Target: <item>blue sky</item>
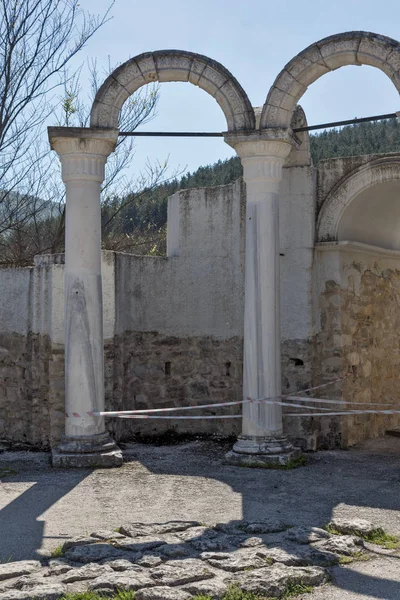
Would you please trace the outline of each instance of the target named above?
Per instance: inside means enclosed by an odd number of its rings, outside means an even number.
[[[112,63],[122,62],[142,52],[172,48],[187,50],[204,54],[220,62],[234,74],[244,88],[254,106],[262,105],[277,74],[292,57],[313,42],[330,35],[351,30],[366,30],[400,39],[400,5],[398,0],[339,0],[323,3],[319,0],[246,0],[152,0],[148,2],[129,0],[117,0],[112,10],[113,19],[102,28],[83,50],[80,59],[97,58],[99,67],[106,67],[109,56]],[[365,66],[342,68],[321,78],[311,86],[300,101],[311,124],[399,111],[400,105],[398,93],[386,75],[377,69]],[[141,129],[156,130],[175,130],[226,131],[225,118],[217,103],[206,93],[192,85],[183,83],[162,83],[157,118]],[[164,161],[168,157],[171,168],[187,168],[192,171],[198,167],[233,155],[233,151],[220,139],[181,139],[144,138],[136,140],[136,153],[131,160],[134,171],[142,169],[147,159]],[[95,13],[102,12],[109,4],[108,0],[82,0],[81,7]]]

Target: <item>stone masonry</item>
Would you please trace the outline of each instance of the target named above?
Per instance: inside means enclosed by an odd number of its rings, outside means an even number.
[[[298,527],[276,520],[252,522],[240,521],[209,526],[195,521],[171,521],[160,523],[127,523],[115,531],[97,531],[77,539],[67,540],[58,550],[58,557],[0,564],[0,600],[57,600],[69,593],[80,593],[89,591],[108,596],[120,590],[134,591],[136,600],[185,600],[201,596],[216,600],[222,599],[228,590],[234,588],[265,598],[285,598],[297,585],[299,593],[324,584],[330,579],[330,567],[341,563],[372,559],[372,551],[380,548],[363,542],[366,536],[383,531],[367,521],[355,519],[334,521],[329,525],[336,531],[335,535],[316,527]]]
[[[214,403],[241,399],[242,391],[245,186],[241,181],[231,185],[199,190],[185,190],[169,200],[169,257],[146,257],[108,252],[103,253],[103,280],[106,408],[125,410]],[[282,392],[289,393],[327,382],[349,371],[353,374],[342,383],[323,390],[323,396],[340,400],[334,410],[343,410],[342,400],[364,402],[363,408],[377,408],[396,399],[399,391],[398,368],[400,347],[398,311],[400,289],[398,252],[350,242],[314,243],[313,227],[324,203],[337,189],[342,198],[349,177],[376,164],[377,156],[325,161],[317,171],[307,163],[285,167],[281,203],[281,260]],[[63,255],[37,257],[33,268],[0,270],[0,439],[17,447],[51,448],[58,443],[64,430]],[[321,417],[286,417],[291,408],[284,407],[284,430],[295,444],[304,449],[347,447],[364,439],[384,434],[387,429],[399,427],[398,416],[361,415]],[[240,419],[214,420],[106,420],[106,426],[117,440],[128,440],[134,435],[157,435],[169,432],[231,436],[240,433]],[[241,414],[241,407],[195,411],[199,415]],[[382,158],[391,161],[392,169],[383,172],[394,177],[396,155]],[[374,186],[381,175],[375,174]]]

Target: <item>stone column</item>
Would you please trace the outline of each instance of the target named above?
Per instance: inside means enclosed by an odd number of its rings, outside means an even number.
[[[101,229],[100,186],[104,179],[104,170],[107,157],[115,148],[118,132],[114,130],[57,127],[48,129],[51,148],[57,152],[62,164],[62,178],[66,187],[65,250],[65,277],[64,281],[65,317],[65,403],[66,418],[65,434],[59,446],[53,450],[53,467],[106,467],[122,465],[122,454],[106,431],[103,417],[93,416],[87,413],[104,410],[104,358],[101,262]]]
[[[226,134],[225,141],[234,148],[241,159],[246,187],[246,245],[245,278],[244,341],[244,363],[243,398],[258,398],[279,399],[281,392],[280,286],[279,205],[279,189],[282,176],[282,168],[294,142],[288,131],[275,130],[274,132],[259,132],[251,134]],[[258,403],[244,403],[243,408],[243,421],[242,432],[232,451],[227,454],[228,463],[246,466],[285,465],[300,455],[299,451],[292,446],[283,435],[281,406]]]

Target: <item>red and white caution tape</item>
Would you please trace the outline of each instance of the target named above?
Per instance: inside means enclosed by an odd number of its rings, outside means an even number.
[[[305,393],[319,389],[320,389],[333,385],[342,381],[348,377],[352,375],[352,372],[347,372],[346,374],[334,380],[329,381],[329,382],[308,388],[304,390],[301,390],[301,393]]]
[[[219,403],[213,403],[194,406],[173,407],[150,409],[146,409],[123,411],[109,411],[95,412],[91,414],[98,416],[116,416],[134,414],[145,414],[159,412],[168,412],[192,410],[200,409],[205,408],[212,408],[230,406],[243,404],[247,400],[242,400],[238,401],[234,401]]]
[[[145,415],[141,414],[139,415],[131,414],[129,415],[119,415],[118,418],[129,419],[161,419],[165,420],[186,419],[192,420],[205,419],[229,419],[242,418],[242,415],[209,415],[205,416],[197,415],[196,416],[190,415],[176,415],[172,416],[156,415]]]
[[[208,419],[227,419],[242,418],[242,415],[210,415],[206,416],[180,415],[169,416],[159,415],[136,415],[133,414],[129,415],[120,415],[119,418],[130,419],[159,419],[166,420],[185,419],[189,420]],[[287,413],[283,416],[294,417],[311,417],[322,416],[320,417],[329,416],[346,416],[360,414],[380,414],[387,415],[400,414],[400,410],[365,410],[353,411],[334,412],[310,413]]]
[[[400,410],[346,410],[348,411],[334,412],[312,413],[285,413],[284,416],[297,417],[304,417],[327,416],[344,416],[360,414],[376,414],[389,415],[400,414]]]
[[[303,413],[286,413],[286,416],[306,417],[315,416],[339,416],[353,414],[400,414],[396,403],[388,404],[344,401],[340,399],[328,399],[304,397],[292,394],[271,398],[251,398],[235,401],[176,407],[119,411],[89,411],[82,414],[75,412],[69,414],[65,413],[67,418],[81,418],[85,415],[111,417],[145,419],[220,419],[241,418],[243,415],[178,415],[166,416],[152,413],[158,413],[188,411],[200,409],[235,406],[247,403],[277,405],[319,412]],[[316,404],[357,405],[368,405],[391,406],[392,410],[376,410],[372,409],[337,411],[332,411],[328,408],[309,405]],[[353,373],[349,372],[347,374],[329,382],[302,390],[296,393],[305,393],[321,389],[342,381]],[[293,401],[306,403],[302,404],[293,403]]]
[[[284,398],[290,400],[303,401],[309,403],[335,404],[346,405],[378,405],[380,406],[395,407],[399,405],[395,402],[384,404],[377,402],[376,403],[372,402],[359,402],[347,401],[339,399],[332,399],[310,398],[308,397],[304,398],[300,396],[288,395],[290,396],[284,396]]]

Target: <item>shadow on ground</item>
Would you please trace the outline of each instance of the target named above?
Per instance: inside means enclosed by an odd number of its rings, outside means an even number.
[[[45,521],[38,518],[83,481],[90,474],[90,470],[75,470],[67,472],[60,478],[50,465],[50,457],[38,453],[18,452],[0,456],[0,562],[19,560],[29,558],[43,558],[37,553],[43,542]],[[53,536],[55,546],[61,544],[69,535]]]
[[[20,466],[12,464],[20,474],[6,478],[1,484],[0,503],[0,558],[18,560],[37,557],[39,548],[56,548],[67,536],[86,535],[97,529],[111,529],[132,522],[161,522],[173,519],[195,520],[208,524],[219,522],[229,523],[280,520],[292,526],[320,527],[329,522],[333,515],[368,519],[391,533],[400,535],[400,440],[393,438],[368,444],[359,450],[324,452],[309,456],[307,465],[291,471],[240,468],[224,465],[223,456],[228,447],[221,444],[200,441],[172,446],[134,444],[124,447],[127,462],[120,470],[104,471],[54,471],[47,465],[34,466],[25,460]],[[334,575],[339,595],[331,598],[380,598],[386,600],[398,600],[400,596],[400,581],[385,576],[385,570],[375,573],[369,567],[374,561],[363,565],[363,572],[338,568]]]

